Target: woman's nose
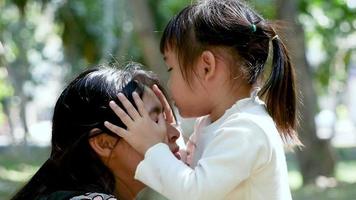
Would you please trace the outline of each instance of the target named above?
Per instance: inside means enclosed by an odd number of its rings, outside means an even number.
[[[170,75],[169,75],[166,86],[167,86],[169,92],[170,91],[171,93],[172,89],[172,83]]]
[[[172,143],[176,142],[176,140],[180,137],[180,133],[177,128],[176,128],[172,125],[167,123],[167,134],[169,142]]]

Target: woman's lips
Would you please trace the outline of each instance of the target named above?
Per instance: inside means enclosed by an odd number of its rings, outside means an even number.
[[[176,158],[180,160],[181,158],[179,151],[179,147],[177,147],[173,150],[172,151],[172,152]]]

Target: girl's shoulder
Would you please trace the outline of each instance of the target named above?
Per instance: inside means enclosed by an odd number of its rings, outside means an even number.
[[[239,113],[235,115],[233,115],[224,122],[220,128],[228,128],[232,129],[245,130],[256,138],[258,138],[266,141],[267,142],[271,142],[271,140],[275,140],[280,141],[281,138],[275,123],[271,117],[267,114],[244,113]]]
[[[92,192],[88,192],[72,191],[57,191],[45,196],[38,199],[39,200],[117,200],[115,196],[108,194]]]

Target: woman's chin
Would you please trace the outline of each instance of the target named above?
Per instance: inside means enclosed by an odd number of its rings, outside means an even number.
[[[174,156],[179,160],[181,160],[181,156],[179,152],[175,152],[177,153],[174,153]]]

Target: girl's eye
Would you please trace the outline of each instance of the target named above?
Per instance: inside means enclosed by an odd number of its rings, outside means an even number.
[[[167,71],[169,72],[172,71],[173,68],[171,67],[170,69],[169,67]]]

